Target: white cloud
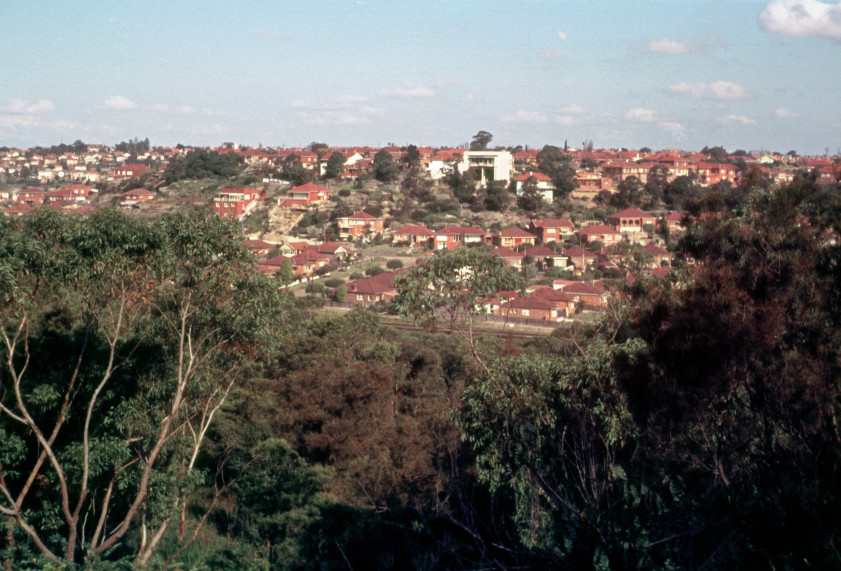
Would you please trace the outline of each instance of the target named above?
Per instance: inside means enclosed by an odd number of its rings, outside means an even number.
[[[293,102],[292,107],[297,109],[320,110],[333,110],[350,109],[358,106],[367,103],[368,98],[364,96],[350,95],[340,95],[332,98],[319,100],[307,100],[301,99]]]
[[[719,122],[726,123],[730,123],[734,122],[743,124],[744,125],[756,125],[757,121],[749,118],[745,116],[735,115],[727,115],[727,116],[719,118]]]
[[[502,117],[502,122],[513,123],[521,123],[536,124],[545,123],[549,120],[546,115],[542,113],[534,111],[519,110],[514,113],[506,115]]]
[[[674,139],[678,140],[682,140],[685,135],[685,130],[683,126],[679,123],[675,122],[661,122],[658,126],[671,134]]]
[[[126,97],[119,95],[106,97],[104,101],[104,107],[109,109],[124,110],[134,109],[138,106],[133,101]]]
[[[665,54],[674,55],[687,53],[690,49],[689,44],[672,40],[665,38],[661,39],[650,39],[647,46],[647,50],[651,53]]]
[[[579,118],[569,115],[560,115],[555,118],[555,122],[560,125],[565,126],[570,126],[574,125],[578,123]]]
[[[696,98],[706,98],[726,100],[734,100],[741,99],[747,96],[747,91],[744,87],[732,82],[719,80],[711,83],[694,83],[682,82],[669,86],[668,90],[676,94],[685,95]]]
[[[699,53],[708,51],[714,48],[719,48],[724,47],[724,43],[718,36],[712,36],[692,39],[690,40],[680,41],[667,38],[655,39],[650,39],[643,50],[654,54],[677,55],[692,53]]]
[[[787,109],[783,107],[779,107],[781,108],[776,109],[774,115],[778,118],[795,118],[800,116],[800,114],[796,112]]]
[[[55,104],[50,100],[44,98],[32,103],[26,101],[22,99],[17,98],[11,100],[6,106],[0,106],[0,110],[7,111],[11,113],[22,114],[38,114],[50,112],[55,109]]]
[[[310,125],[359,125],[369,123],[372,118],[384,116],[385,112],[381,109],[367,104],[368,100],[365,96],[347,95],[341,95],[333,98],[321,100],[300,100],[293,102],[292,107],[301,110],[296,113],[303,123]]]
[[[796,37],[815,36],[829,38],[837,42],[841,42],[841,3],[829,4],[815,0],[785,0],[770,2],[759,16],[760,26],[767,32]]]
[[[653,121],[655,118],[653,110],[642,108],[635,108],[628,111],[625,115],[626,118],[631,120],[647,122]]]
[[[561,112],[568,115],[578,115],[583,114],[586,110],[581,106],[573,103],[561,108]]]
[[[191,106],[187,105],[182,105],[179,109],[180,112],[184,114],[191,114],[195,113],[195,111]]]
[[[431,98],[435,96],[435,92],[433,88],[419,84],[409,82],[397,86],[392,89],[386,89],[379,92],[381,96],[409,99],[416,99]]]
[[[168,112],[170,109],[168,105],[164,104],[156,104],[152,105],[152,111],[163,112]]]

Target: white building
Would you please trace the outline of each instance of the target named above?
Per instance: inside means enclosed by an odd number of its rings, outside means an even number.
[[[458,167],[460,173],[470,170],[478,170],[481,174],[481,182],[484,186],[488,180],[509,182],[513,172],[513,157],[511,153],[507,151],[486,151],[465,151],[461,162]]]

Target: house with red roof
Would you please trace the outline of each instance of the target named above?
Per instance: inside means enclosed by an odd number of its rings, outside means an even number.
[[[552,241],[560,241],[565,237],[573,236],[574,228],[573,223],[567,219],[532,219],[527,226],[526,230],[534,235],[544,243]]]
[[[604,287],[604,284],[600,279],[592,282],[587,282],[559,279],[553,281],[553,289],[558,290],[572,297],[575,302],[583,304],[587,306],[597,308],[606,307],[608,303],[608,294]]]
[[[384,231],[384,218],[373,216],[363,211],[360,211],[348,217],[344,217],[336,219],[340,238],[349,239],[375,235]]]
[[[3,208],[3,213],[7,216],[12,217],[16,217],[21,216],[33,210],[33,208],[27,204],[16,204],[9,207]]]
[[[524,245],[534,246],[536,237],[532,234],[520,228],[507,228],[493,235],[493,242],[500,246],[514,248]]]
[[[257,239],[249,239],[242,244],[253,254],[257,257],[260,258],[268,254],[277,245]]]
[[[133,164],[122,165],[115,168],[113,174],[113,179],[121,179],[138,177],[144,173],[150,170],[149,167],[143,164],[135,163]]]
[[[580,199],[592,199],[602,191],[614,192],[613,179],[602,175],[598,173],[581,170],[576,172],[576,187],[570,194],[571,198]]]
[[[544,201],[551,203],[554,199],[554,194],[555,188],[552,179],[544,173],[537,171],[528,171],[514,177],[516,194],[519,198],[523,195],[526,184],[530,182],[534,184],[538,193],[540,194]]]
[[[645,225],[649,225],[655,226],[657,217],[635,208],[628,208],[608,216],[607,220],[612,223],[619,232],[638,232],[642,231]]]
[[[490,251],[490,254],[500,257],[505,264],[512,267],[519,268],[522,266],[523,255],[515,251],[508,247],[499,247]]]
[[[648,173],[652,165],[627,161],[612,161],[602,165],[602,176],[614,179],[614,181],[619,182],[623,181],[629,177],[634,176],[644,183],[647,181]]]
[[[568,266],[572,265],[576,270],[581,271],[585,270],[587,267],[592,266],[598,261],[598,254],[579,246],[574,246],[563,251],[563,254],[567,256],[568,260]]]
[[[541,289],[540,293],[534,291],[529,295],[513,299],[499,305],[492,313],[505,317],[524,318],[553,322],[560,322],[574,312],[575,303],[572,297],[559,292],[555,292],[549,287]]]
[[[46,192],[37,188],[25,188],[17,193],[16,201],[21,204],[26,204],[31,206],[36,205],[40,205],[44,203],[46,199]]]
[[[121,205],[131,205],[155,199],[157,195],[155,192],[144,188],[137,188],[124,192],[122,195]]]
[[[329,199],[332,195],[332,189],[311,183],[307,183],[303,185],[292,187],[288,192],[288,198],[279,198],[278,201],[279,206],[308,206],[316,201]]]
[[[434,249],[438,250],[447,249],[454,249],[463,246],[474,246],[487,244],[491,244],[491,235],[478,228],[458,226],[449,226],[435,232],[434,241]]]
[[[541,269],[546,268],[567,268],[570,264],[569,256],[564,252],[556,252],[544,246],[535,246],[524,251],[523,254],[532,258]]]
[[[578,231],[576,234],[584,243],[588,243],[598,241],[606,245],[621,241],[621,235],[617,230],[610,226],[602,224],[588,226]]]
[[[319,253],[310,249],[289,258],[292,264],[295,276],[309,276],[318,269],[323,267],[329,263],[330,259],[328,255]]]
[[[392,241],[393,245],[402,246],[407,246],[425,248],[431,247],[435,233],[431,230],[425,227],[417,225],[405,225],[394,231],[392,237]]]
[[[362,305],[370,305],[375,303],[391,301],[397,296],[397,292],[394,283],[395,272],[385,272],[374,276],[351,281],[346,284],[347,290],[346,300],[351,303]]]
[[[225,187],[220,190],[218,194],[213,200],[214,211],[222,217],[227,217],[240,218],[256,206],[257,202],[266,199],[266,191],[247,188],[233,188]]]

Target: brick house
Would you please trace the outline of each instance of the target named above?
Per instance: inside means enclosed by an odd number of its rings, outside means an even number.
[[[576,233],[584,243],[599,241],[606,245],[618,242],[621,240],[621,235],[615,228],[602,224],[594,225],[581,229]]]
[[[332,195],[332,190],[312,183],[305,184],[291,188],[288,193],[288,198],[279,198],[278,201],[279,206],[307,206],[317,201],[329,199]]]
[[[567,219],[532,219],[527,226],[527,231],[539,238],[543,243],[547,243],[551,241],[560,241],[565,237],[573,236],[574,230],[573,222]]]
[[[402,245],[425,248],[431,247],[435,233],[431,230],[422,226],[414,225],[405,225],[393,232],[392,243],[395,245]]]
[[[528,232],[519,228],[509,228],[499,232],[493,236],[494,243],[503,247],[515,248],[519,246],[526,245],[534,246],[536,237]]]
[[[619,232],[638,232],[642,231],[645,225],[649,225],[655,226],[657,217],[635,208],[628,208],[608,216],[607,220],[612,223]]]
[[[492,237],[483,230],[472,227],[451,226],[443,228],[435,232],[434,241],[434,247],[436,250],[449,249],[454,249],[463,245],[470,246],[489,244]]]
[[[150,170],[148,166],[141,164],[129,164],[116,167],[113,173],[114,179],[119,179],[139,177],[142,174]]]
[[[220,190],[218,194],[213,200],[214,211],[222,217],[230,217],[239,218],[249,211],[260,201],[265,200],[266,196],[265,191],[248,188],[231,188],[225,187]]]
[[[340,238],[356,238],[366,236],[372,236],[378,233],[382,233],[384,229],[384,219],[379,217],[375,217],[365,212],[361,211],[347,217],[339,218],[336,220]]]
[[[346,300],[351,303],[363,305],[368,305],[385,301],[390,301],[396,297],[397,293],[394,284],[395,272],[385,272],[375,276],[356,280],[346,283],[347,295]]]
[[[154,191],[142,188],[135,188],[137,189],[132,189],[123,193],[121,204],[127,205],[131,205],[155,199],[157,195]]]
[[[522,266],[522,261],[523,255],[507,247],[499,247],[490,251],[490,254],[500,257],[505,264],[512,267],[519,268]]]

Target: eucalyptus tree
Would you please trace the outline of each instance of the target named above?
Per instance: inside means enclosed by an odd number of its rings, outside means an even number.
[[[138,566],[150,563],[167,531],[178,521],[184,538],[190,491],[204,479],[199,460],[204,438],[217,412],[254,361],[269,351],[282,306],[276,282],[258,275],[232,224],[205,212],[171,214],[154,221],[103,209],[85,216],[69,216],[43,209],[26,218],[0,221],[0,464],[0,511],[8,525],[5,541],[8,557],[16,557],[31,547],[44,559],[73,561],[130,556]]]

